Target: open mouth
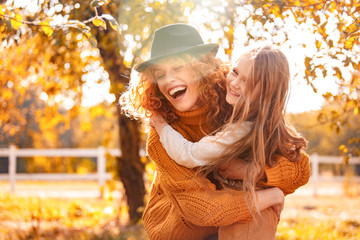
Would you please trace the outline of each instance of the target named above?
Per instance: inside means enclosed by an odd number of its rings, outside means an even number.
[[[173,88],[168,91],[170,92],[168,92],[170,96],[174,99],[176,99],[185,94],[185,93],[187,89],[185,86],[180,86]]]
[[[239,96],[241,95],[235,92],[230,88],[229,90],[231,94],[237,97],[241,97]]]

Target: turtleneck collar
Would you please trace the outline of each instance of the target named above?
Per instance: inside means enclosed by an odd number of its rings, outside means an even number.
[[[208,108],[202,107],[201,108],[197,110],[191,111],[182,112],[175,110],[175,112],[179,117],[179,121],[185,124],[190,125],[199,125],[200,121],[203,123],[205,123],[206,119],[207,109]]]

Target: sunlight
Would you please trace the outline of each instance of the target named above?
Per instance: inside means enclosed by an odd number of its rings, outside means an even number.
[[[322,107],[324,100],[322,95],[327,92],[336,93],[338,86],[334,79],[330,75],[325,80],[320,73],[312,84],[318,89],[318,93],[314,92],[311,86],[306,83],[304,61],[305,57],[312,56],[316,53],[315,38],[314,30],[310,22],[297,28],[295,19],[287,12],[288,18],[285,22],[279,18],[274,22],[278,26],[278,30],[274,24],[267,24],[263,26],[259,23],[248,19],[249,13],[252,9],[247,6],[237,8],[240,17],[234,21],[238,23],[235,27],[234,45],[233,49],[231,62],[235,63],[242,53],[259,45],[274,44],[280,44],[280,48],[287,57],[289,62],[292,80],[291,87],[291,93],[288,101],[287,112],[296,113],[313,110],[317,110]],[[219,42],[219,38],[223,38],[221,26],[216,19],[212,19],[213,15],[206,8],[194,10],[189,16],[189,23],[198,29],[206,42]],[[247,47],[245,46],[246,40],[246,34],[249,30],[253,36],[261,36],[262,40],[256,42],[252,40]],[[228,57],[225,55],[224,48],[228,44],[226,40],[221,45],[217,56],[225,61],[229,61]],[[203,27],[203,25],[210,22],[216,22],[217,24],[210,24],[214,31],[212,31]],[[277,33],[273,36],[262,32],[263,27],[270,33]],[[329,59],[322,59],[323,62],[332,63]],[[285,37],[289,38],[284,43]],[[284,32],[287,32],[286,37]]]

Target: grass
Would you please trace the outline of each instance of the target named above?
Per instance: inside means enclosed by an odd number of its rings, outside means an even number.
[[[286,204],[279,223],[277,233],[277,240],[351,240],[360,239],[360,197],[339,196],[320,196],[316,197],[310,196],[299,196],[295,194],[286,197]]]
[[[0,195],[0,239],[47,239],[51,240],[56,239],[120,239],[128,240],[133,239],[146,239],[146,236],[141,225],[128,227],[123,224],[124,219],[121,219],[123,208],[116,209],[114,205],[103,199],[60,199],[28,197],[20,197],[7,194]]]
[[[31,239],[88,240],[102,239],[109,240],[148,240],[147,236],[141,224],[130,226],[126,225],[127,219],[126,208],[122,203],[121,198],[106,195],[102,198],[50,198],[22,196],[3,192],[0,196],[0,240],[6,239],[15,240]],[[312,240],[335,239],[339,240],[360,239],[360,196],[351,196],[341,195],[316,197],[294,194],[286,197],[286,202],[277,233],[276,240]],[[85,186],[80,184],[73,188],[80,189]],[[35,191],[34,183],[27,183]],[[66,188],[71,188],[71,184],[67,184]],[[44,183],[37,185],[44,188]]]

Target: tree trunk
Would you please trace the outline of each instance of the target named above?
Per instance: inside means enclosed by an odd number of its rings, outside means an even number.
[[[127,67],[123,63],[123,56],[120,55],[120,45],[118,33],[109,29],[104,35],[104,32],[99,32],[95,35],[98,42],[98,48],[103,61],[104,68],[108,72],[111,85],[111,91],[116,97],[115,105],[117,109],[117,114],[119,129],[120,148],[122,153],[121,157],[117,159],[118,173],[125,189],[129,211],[130,222],[133,223],[137,222],[141,218],[142,213],[138,211],[139,207],[143,207],[144,205],[145,188],[143,175],[145,169],[144,165],[141,161],[139,152],[140,144],[140,139],[139,122],[128,118],[121,113],[121,107],[118,103],[119,98],[124,90],[124,85],[129,82],[129,77],[132,69]]]
[[[130,119],[125,116],[121,114],[119,105],[117,105],[118,113],[119,130],[120,138],[120,145],[122,152],[122,157],[118,159],[118,172],[125,189],[126,193],[127,201],[129,208],[129,215],[131,223],[136,223],[140,218],[141,220],[142,212],[138,209],[144,206],[144,201],[145,191],[143,175],[144,171],[144,164],[140,161],[139,154],[139,143],[140,139],[139,132],[139,124],[137,121]]]

